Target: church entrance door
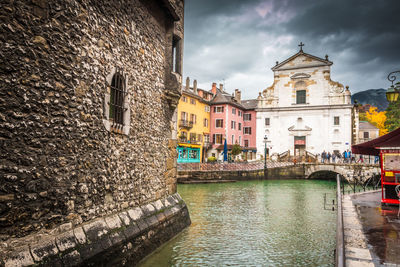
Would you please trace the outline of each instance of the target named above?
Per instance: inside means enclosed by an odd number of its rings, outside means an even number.
[[[306,141],[305,136],[295,136],[294,139],[294,147],[295,155],[296,157],[300,157],[305,156],[306,146]]]

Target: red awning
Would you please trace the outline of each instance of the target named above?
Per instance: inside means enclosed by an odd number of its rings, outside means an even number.
[[[394,148],[392,147],[400,148],[400,128],[397,129],[385,135],[379,137],[370,141],[355,145],[352,146],[352,153],[356,154],[371,155],[379,155],[379,148]]]

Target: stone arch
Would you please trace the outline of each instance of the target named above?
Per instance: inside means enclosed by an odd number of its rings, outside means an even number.
[[[296,90],[304,90],[308,87],[307,86],[305,82],[301,80],[302,81],[298,81],[294,84],[296,85],[294,86]]]
[[[332,180],[336,179],[336,176],[338,173],[334,171],[324,170],[318,170],[320,171],[316,171],[308,175],[309,176],[305,178],[308,179],[313,179],[328,180]]]
[[[346,169],[339,165],[329,164],[319,164],[317,165],[306,165],[305,170],[305,175],[306,179],[309,179],[312,175],[314,173],[324,171],[328,171],[332,172],[345,176],[349,173],[349,170]]]

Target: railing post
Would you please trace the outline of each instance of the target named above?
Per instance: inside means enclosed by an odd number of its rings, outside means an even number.
[[[342,205],[342,200],[340,184],[340,176],[338,173],[337,178],[337,219],[336,240],[336,266],[339,267],[344,267],[345,265],[345,257],[344,236],[343,216]]]

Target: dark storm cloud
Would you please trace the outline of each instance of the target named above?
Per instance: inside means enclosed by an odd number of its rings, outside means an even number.
[[[212,81],[227,80],[228,89],[239,88],[246,89],[243,95],[248,98],[256,97],[260,91],[271,83],[273,76],[270,70],[275,61],[281,61],[297,52],[297,45],[301,40],[306,44],[304,48],[305,52],[322,57],[327,53],[334,62],[332,72],[333,78],[350,86],[353,92],[373,88],[388,87],[386,76],[389,72],[400,68],[400,25],[399,20],[400,0],[301,0],[250,0],[246,1],[230,0],[215,1],[203,0],[186,0],[185,17],[185,48],[184,69],[185,75],[195,76],[206,89]]]
[[[292,32],[298,36],[304,36],[316,41],[323,39],[326,36],[332,36],[338,38],[332,38],[326,43],[334,52],[349,48],[355,48],[357,54],[360,55],[357,59],[362,62],[368,61],[372,58],[379,58],[387,62],[394,62],[399,63],[400,29],[399,17],[400,15],[400,1],[396,0],[371,1],[361,0],[337,0],[335,1],[317,1],[316,2],[285,25],[287,30]]]

